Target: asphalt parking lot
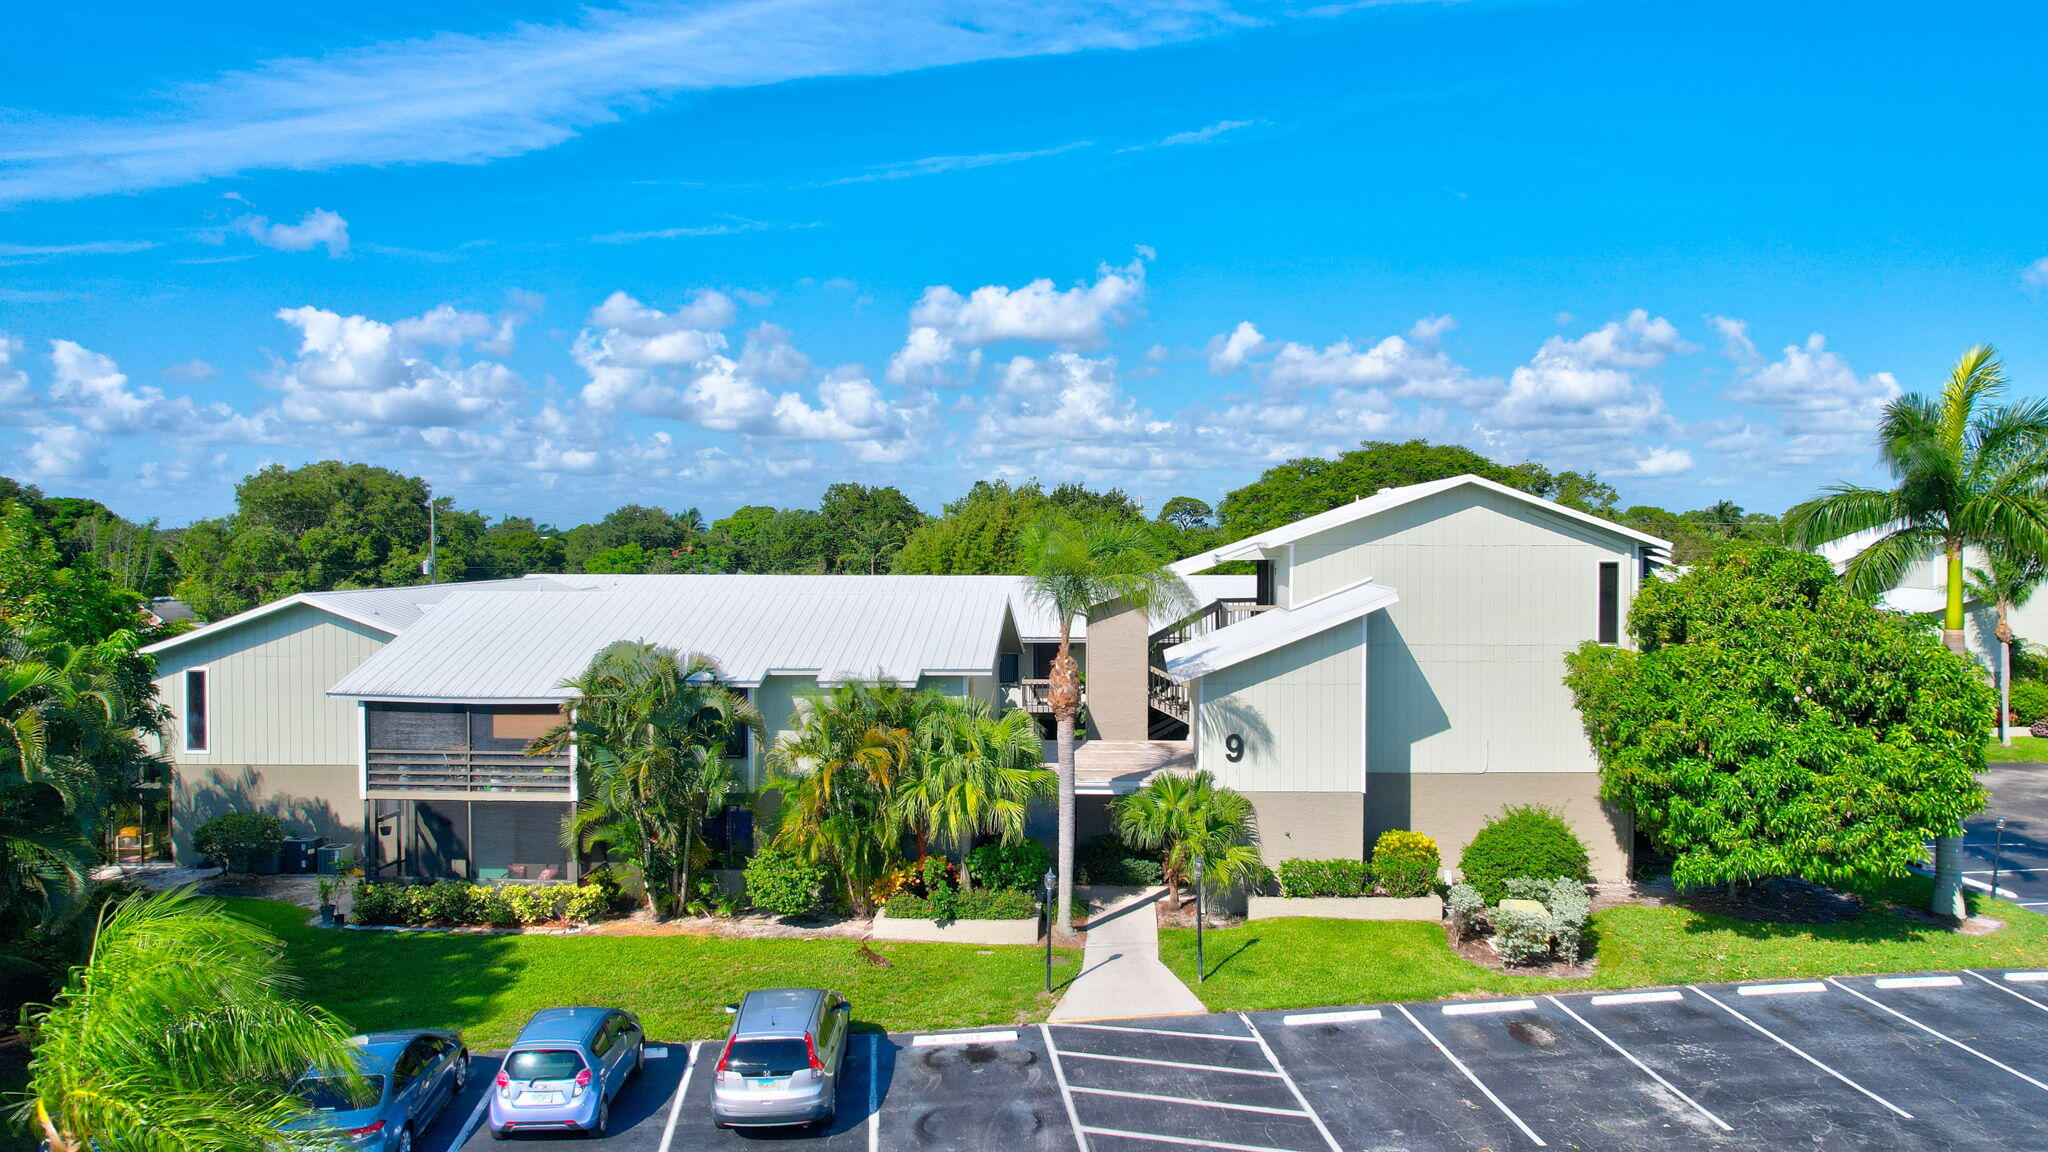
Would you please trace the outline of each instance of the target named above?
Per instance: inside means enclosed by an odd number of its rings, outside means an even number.
[[[962,1152],[1151,1152],[1178,1147],[1264,1152],[1420,1152],[1435,1149],[2048,1149],[2048,972],[1990,971],[1690,987],[1629,992],[1110,1021],[921,1035],[855,1035],[839,1091],[838,1118],[826,1133],[716,1131],[709,1124],[709,1043],[652,1045],[646,1072],[628,1087],[614,1113],[614,1133],[594,1147],[645,1152],[724,1150],[791,1140],[830,1149],[958,1150]],[[418,1144],[426,1152],[499,1148],[477,1124],[496,1062],[479,1055],[468,1091]]]
[[[1990,891],[1995,879],[1999,896],[2039,911],[2048,911],[2048,765],[2026,764],[1994,764],[1981,778],[1992,796],[1986,812],[1965,824],[1965,882],[1980,891]],[[2001,817],[2006,821],[2002,835],[1996,826]]]

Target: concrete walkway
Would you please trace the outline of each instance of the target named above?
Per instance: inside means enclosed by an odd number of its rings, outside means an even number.
[[[1159,959],[1156,904],[1165,897],[1164,889],[1090,888],[1087,893],[1093,911],[1089,920],[1081,974],[1074,979],[1049,1019],[1063,1021],[1161,1015],[1186,1015],[1206,1012],[1206,1008]]]

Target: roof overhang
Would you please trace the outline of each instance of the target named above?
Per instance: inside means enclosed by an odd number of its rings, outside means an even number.
[[[1166,672],[1175,682],[1185,683],[1368,615],[1399,602],[1398,593],[1391,587],[1366,581],[1290,609],[1271,609],[1166,650]]]
[[[144,647],[139,651],[152,655],[179,647],[204,637],[208,637],[296,606],[307,606],[394,637],[398,634],[389,623],[364,614],[347,611],[332,600],[316,598],[316,594],[300,593],[265,604]]]

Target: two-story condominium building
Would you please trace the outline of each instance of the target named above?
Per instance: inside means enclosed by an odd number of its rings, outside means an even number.
[[[1196,593],[1197,611],[1171,618],[1104,605],[1074,628],[1085,660],[1087,720],[1079,767],[1084,832],[1108,829],[1108,802],[1155,772],[1205,767],[1255,802],[1266,857],[1361,857],[1381,830],[1407,826],[1437,837],[1449,861],[1487,817],[1509,803],[1546,803],[1562,810],[1592,846],[1598,876],[1626,874],[1629,831],[1597,801],[1597,767],[1562,679],[1564,655],[1582,642],[1621,643],[1625,609],[1665,542],[1473,476],[1395,489],[1175,564]],[[578,793],[574,756],[529,757],[525,746],[558,717],[571,679],[609,642],[638,639],[711,656],[764,712],[771,741],[787,728],[798,697],[839,682],[878,677],[1044,712],[1044,679],[1059,627],[1016,576],[550,576],[517,580],[298,595],[155,645],[159,695],[174,716],[165,744],[175,765],[174,840],[188,860],[192,828],[223,810],[270,810],[302,834],[353,847],[382,876],[536,880],[575,876],[581,864],[560,847],[559,826]],[[742,779],[759,784],[764,747],[753,740],[729,750]],[[1241,561],[1254,575],[1214,575],[1208,569]]]

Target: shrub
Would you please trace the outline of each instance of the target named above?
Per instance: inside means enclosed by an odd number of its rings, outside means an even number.
[[[598,881],[582,884],[494,884],[448,880],[426,885],[409,885],[367,881],[356,885],[351,919],[364,925],[520,925],[596,919],[616,909],[618,894],[615,884]]]
[[[238,866],[245,872],[252,872],[258,863],[279,853],[285,836],[284,826],[276,817],[259,813],[227,813],[206,821],[195,830],[193,841],[195,850],[203,856],[218,862],[223,869]]]
[[[1371,863],[1371,872],[1381,890],[1393,897],[1417,897],[1429,894],[1438,881],[1441,865],[1438,847],[1433,839],[1423,834],[1405,830],[1388,830],[1380,836],[1374,847]]]
[[[1076,868],[1078,883],[1085,884],[1147,887],[1164,883],[1164,867],[1157,858],[1133,852],[1117,836],[1106,834],[1094,837],[1076,849]]]
[[[1290,859],[1281,861],[1277,873],[1282,897],[1300,898],[1360,896],[1367,888],[1368,874],[1364,861],[1345,859],[1316,860],[1312,859]]]
[[[943,921],[957,919],[960,894],[955,886],[950,863],[943,857],[927,855],[918,862],[918,873],[930,918]]]
[[[2035,722],[2029,728],[2030,735],[2041,738],[2048,738],[2048,716]]]
[[[412,888],[407,892],[410,898],[409,919],[414,924],[464,924],[477,922],[477,886],[460,880],[446,880]]]
[[[1575,880],[1560,878],[1551,881],[1549,893],[1544,901],[1551,914],[1556,952],[1560,960],[1568,964],[1578,964],[1583,952],[1583,940],[1586,923],[1590,915],[1590,900],[1585,885]]]
[[[622,896],[621,887],[609,871],[600,870],[588,877],[585,883],[575,888],[566,903],[565,914],[568,919],[586,922],[607,918],[619,910]]]
[[[1041,887],[1043,874],[1051,867],[1051,856],[1044,845],[1035,840],[1025,839],[1013,844],[988,844],[970,851],[965,858],[974,886],[996,889],[1036,892]]]
[[[2048,683],[2029,679],[2015,679],[2011,684],[2009,692],[2010,706],[2023,723],[2031,725],[2048,718]]]
[[[399,885],[366,881],[355,885],[350,917],[359,924],[384,925],[400,923],[403,888]]]
[[[1473,935],[1485,911],[1485,900],[1477,889],[1470,884],[1461,882],[1450,885],[1447,894],[1447,905],[1452,929],[1458,939],[1468,939]]]
[[[773,848],[762,848],[751,858],[743,874],[747,899],[757,909],[780,916],[804,916],[817,909],[828,876],[822,867],[804,861],[793,853]]]
[[[941,921],[984,919],[1022,919],[1034,917],[1039,913],[1034,893],[1011,889],[978,888],[971,891],[941,890],[950,894],[951,900],[940,901],[903,892],[891,898],[886,905],[888,916],[900,919],[929,919]]]
[[[1494,930],[1494,943],[1503,960],[1510,964],[1525,964],[1542,958],[1550,952],[1553,929],[1552,919],[1547,913],[1495,907],[1488,914]]]
[[[1584,882],[1590,880],[1588,849],[1558,812],[1544,807],[1529,805],[1508,807],[1486,825],[1466,847],[1459,860],[1462,879],[1479,889],[1489,903],[1497,903],[1505,891],[1505,881],[1515,877],[1551,878],[1568,877]]]

